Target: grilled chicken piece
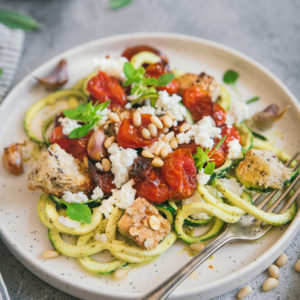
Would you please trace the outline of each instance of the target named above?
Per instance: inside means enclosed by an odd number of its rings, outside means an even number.
[[[160,241],[170,232],[171,227],[169,222],[159,214],[158,210],[151,204],[143,198],[139,197],[133,203],[126,211],[118,223],[118,227],[120,232],[125,235],[132,239],[141,247],[148,250],[155,249]]]
[[[52,144],[41,156],[34,169],[28,174],[28,188],[34,190],[40,190],[47,194],[54,194],[58,196],[62,195],[64,191],[68,191],[75,193],[82,191],[84,192],[88,192],[92,190],[92,183],[88,171],[81,166],[80,162],[71,155],[67,153],[57,144]]]
[[[199,75],[191,73],[187,73],[183,75],[178,78],[179,83],[179,87],[178,94],[182,95],[184,90],[189,87],[194,85],[198,86],[202,89],[207,91],[211,97],[214,102],[217,98],[219,94],[219,86],[217,81],[211,76],[203,72],[199,74]]]

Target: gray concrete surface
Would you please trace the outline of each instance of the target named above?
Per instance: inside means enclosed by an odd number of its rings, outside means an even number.
[[[33,69],[53,56],[76,45],[95,39],[122,33],[148,31],[162,31],[188,34],[210,39],[227,45],[243,52],[260,62],[284,81],[294,94],[300,98],[300,0],[259,0],[255,1],[237,0],[135,0],[129,6],[117,11],[108,10],[109,0],[6,0],[0,0],[0,9],[11,9],[28,13],[45,25],[42,31],[27,32],[26,41],[22,62],[16,75],[15,82],[23,78],[27,72],[23,66],[27,66]],[[4,245],[0,241],[0,269],[7,284],[12,299],[28,300],[39,299],[59,299],[70,300],[74,298],[63,293],[46,284],[29,272],[12,256]],[[277,289],[268,293],[261,293],[261,286],[267,274],[261,274],[249,283],[253,289],[253,293],[246,299],[270,299],[289,300],[300,299],[300,276],[293,269],[293,264],[300,256],[300,232],[287,250],[290,260],[288,265],[283,268],[280,279],[281,283]],[[233,299],[237,291],[233,291],[214,299]]]

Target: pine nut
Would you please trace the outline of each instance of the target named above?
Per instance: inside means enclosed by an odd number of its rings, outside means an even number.
[[[171,131],[163,137],[163,141],[167,143],[173,138],[175,134],[174,131]]]
[[[171,117],[167,115],[163,115],[165,116],[161,117],[161,119],[165,128],[169,128],[173,126],[172,125],[173,122]]]
[[[105,140],[104,145],[105,148],[109,148],[112,144],[114,142],[115,138],[116,137],[113,136],[109,137]]]
[[[167,128],[163,128],[162,132],[164,133],[168,133],[169,131],[169,129]]]
[[[152,166],[155,167],[162,167],[164,163],[163,160],[158,157],[155,157],[152,161]]]
[[[178,148],[178,146],[177,139],[174,137],[173,137],[170,142],[170,145],[173,150]]]
[[[111,163],[109,159],[105,158],[103,159],[102,160],[102,166],[104,171],[106,172],[110,170],[111,168]]]
[[[164,145],[163,143],[159,142],[158,142],[154,149],[154,153],[155,155],[159,155]]]
[[[294,266],[294,268],[296,272],[300,272],[300,259],[298,259]]]
[[[142,152],[142,156],[148,158],[154,158],[154,155],[150,152],[147,150],[143,150]]]
[[[121,111],[120,118],[122,120],[130,116],[130,115],[129,111],[126,111],[126,110],[122,112]]]
[[[141,126],[142,120],[140,112],[137,110],[133,113],[133,122],[134,126],[138,126],[137,127]]]
[[[113,278],[116,280],[121,280],[125,278],[128,274],[128,270],[126,269],[120,269],[116,270],[113,274]]]
[[[278,267],[282,267],[283,266],[288,262],[288,258],[286,254],[281,254],[283,255],[280,255],[278,259],[277,259],[275,263]]]
[[[162,129],[163,128],[163,124],[159,118],[157,116],[153,115],[152,115],[150,119],[151,123],[153,123],[158,129]]]
[[[180,133],[185,132],[191,128],[191,125],[187,123],[184,123],[180,126],[179,131],[182,132]]]
[[[148,129],[144,128],[143,128],[141,132],[142,135],[144,139],[148,139],[150,137],[150,133]]]
[[[276,279],[271,277],[267,279],[264,283],[262,287],[263,291],[269,291],[275,288],[279,285],[279,281]]]
[[[160,154],[163,158],[167,156],[169,152],[169,147],[166,145],[162,147]]]
[[[249,295],[250,295],[251,291],[252,293],[252,289],[251,287],[247,285],[238,292],[236,298],[238,299],[242,299]]]
[[[83,163],[86,168],[88,168],[88,160],[87,156],[84,156],[83,159]]]
[[[108,116],[110,120],[114,123],[119,123],[120,121],[120,119],[117,113],[113,112],[109,112],[111,113],[108,113]]]
[[[194,251],[200,252],[201,251],[205,248],[205,244],[201,242],[197,242],[199,243],[194,243],[189,245],[190,249]]]
[[[278,279],[280,275],[280,271],[278,267],[276,265],[272,264],[270,267],[269,265],[268,272],[270,276],[271,277],[277,279]]]
[[[42,257],[42,258],[46,259],[50,259],[58,257],[60,255],[58,251],[54,250],[45,250],[44,252],[43,250]]]
[[[173,120],[177,120],[176,119],[174,115],[171,111],[167,111],[166,114],[168,116]]]
[[[150,134],[152,137],[156,137],[158,132],[157,129],[157,127],[152,123],[148,125],[148,129],[150,133]]]

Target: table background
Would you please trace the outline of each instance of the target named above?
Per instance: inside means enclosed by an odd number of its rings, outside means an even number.
[[[109,0],[0,0],[0,9],[11,9],[29,14],[43,24],[43,30],[27,32],[23,56],[14,81],[15,84],[27,74],[26,67],[33,69],[55,55],[79,44],[96,39],[122,33],[150,31],[157,32],[161,31],[187,34],[209,39],[219,42],[234,48],[248,55],[261,63],[282,80],[299,99],[300,90],[300,0],[259,0],[253,1],[239,0],[134,0],[129,6],[117,11],[109,11]],[[74,298],[63,293],[44,283],[23,267],[9,252],[0,240],[0,268],[12,299],[32,300],[37,299],[55,299],[70,300]],[[273,299],[286,300],[300,299],[300,275],[293,270],[293,266],[300,254],[300,232],[286,251],[290,259],[288,265],[281,269],[280,285],[276,290],[266,293],[261,293],[261,286],[267,277],[266,273],[260,274],[249,283],[253,289],[253,293],[246,299]],[[235,297],[236,291],[232,291],[213,300],[231,299]]]

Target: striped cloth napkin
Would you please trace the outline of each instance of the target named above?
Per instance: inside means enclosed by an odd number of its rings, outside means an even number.
[[[24,31],[17,29],[11,29],[1,24],[0,25],[0,68],[4,70],[0,79],[0,103],[6,94],[11,84],[19,62],[20,57],[22,53],[24,42],[25,35]]]

